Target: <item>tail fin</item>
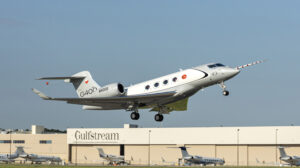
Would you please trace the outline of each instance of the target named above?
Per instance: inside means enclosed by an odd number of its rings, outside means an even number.
[[[182,157],[186,157],[190,156],[187,151],[186,148],[187,147],[181,146],[183,147],[178,147],[181,149]]]
[[[89,71],[83,71],[73,75],[70,77],[47,77],[37,79],[39,80],[63,80],[68,83],[72,83],[77,93],[78,97],[93,97],[93,94],[97,93],[95,91],[99,89],[100,87],[93,79]]]
[[[286,157],[287,156],[285,151],[284,147],[278,147],[280,152],[280,157]]]
[[[95,90],[99,89],[100,87],[93,79],[89,71],[84,71],[77,73],[71,76],[73,77],[82,76],[84,76],[84,78],[79,79],[75,79],[68,81],[64,81],[67,82],[71,82],[73,85],[76,91],[78,96],[81,97],[92,97]]]
[[[100,158],[101,157],[105,157],[106,155],[103,150],[102,148],[97,148],[97,149],[99,153]]]
[[[24,152],[24,147],[22,146],[18,146],[16,150],[15,154],[20,155],[26,155],[25,150]]]

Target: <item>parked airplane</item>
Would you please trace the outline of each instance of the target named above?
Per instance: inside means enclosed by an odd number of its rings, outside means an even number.
[[[179,147],[181,150],[182,155],[182,159],[189,165],[196,164],[200,164],[204,166],[211,164],[216,165],[214,166],[219,165],[223,165],[225,164],[225,160],[224,159],[216,158],[204,157],[195,155],[191,155],[187,153],[186,147]]]
[[[284,147],[279,147],[280,155],[280,160],[285,162],[291,165],[300,166],[300,156],[290,156],[286,154]]]
[[[124,156],[120,156],[105,154],[102,148],[97,148],[99,153],[100,158],[102,158],[108,161],[109,163],[109,165],[128,165],[128,164],[126,161],[125,163]]]
[[[24,151],[23,147],[20,147],[19,156],[20,157],[26,160],[26,161],[30,160],[32,165],[33,163],[40,164],[43,162],[48,162],[52,164],[53,163],[58,163],[58,164],[62,162],[61,158],[60,157],[50,156],[45,156],[33,154],[29,154]]]
[[[223,95],[228,96],[229,92],[226,88],[224,82],[232,78],[238,74],[242,68],[263,62],[259,61],[245,65],[233,68],[231,68],[220,63],[215,63],[207,64],[184,70],[161,77],[127,87],[125,87],[120,83],[115,83],[100,87],[93,79],[91,75],[88,71],[83,71],[68,77],[49,77],[39,78],[39,80],[63,80],[74,85],[79,98],[53,98],[46,95],[35,89],[32,90],[43,99],[47,100],[66,101],[66,103],[83,105],[83,110],[107,110],[124,109],[131,112],[131,119],[138,120],[140,116],[137,109],[141,109],[152,108],[149,110],[158,112],[154,118],[157,121],[163,121],[163,114],[168,114],[173,111],[187,111],[188,98],[193,95],[201,89],[217,84],[219,84],[223,91]]]
[[[168,161],[166,161],[162,156],[161,159],[163,164],[174,165],[172,166],[176,165],[176,162]]]
[[[270,162],[263,161],[259,161],[256,157],[256,162],[258,165],[271,166],[278,166],[276,167],[280,166],[281,167],[290,166],[290,164],[282,164],[270,161]]]
[[[0,157],[0,162],[10,163],[11,162],[15,162],[15,159],[18,158],[20,153],[23,149],[22,147],[17,147],[17,148],[15,152],[16,153],[10,154],[1,154]]]

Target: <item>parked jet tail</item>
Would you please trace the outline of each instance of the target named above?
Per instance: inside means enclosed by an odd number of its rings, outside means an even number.
[[[279,148],[278,146],[280,153],[280,157],[282,158],[287,156],[285,151],[284,147],[280,146]]]
[[[72,83],[77,93],[78,97],[83,97],[83,93],[85,97],[92,97],[93,95],[88,93],[90,89],[100,88],[100,87],[93,79],[89,71],[83,71],[78,73],[77,73],[69,77],[45,77],[37,79],[39,80],[63,80],[68,83]]]
[[[182,157],[189,157],[190,156],[187,151],[186,148],[187,147],[181,146],[183,147],[178,147],[181,149]]]
[[[23,146],[18,146],[15,153],[19,155],[27,155],[27,153],[25,153],[24,148]]]
[[[102,148],[97,148],[98,152],[99,152],[99,156],[102,157],[106,157],[106,154],[104,152]]]

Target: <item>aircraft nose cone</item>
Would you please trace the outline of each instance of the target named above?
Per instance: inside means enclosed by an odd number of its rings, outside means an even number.
[[[238,74],[239,72],[240,74],[240,70],[235,68],[229,68],[231,69],[227,69],[226,72],[229,76],[234,76]]]

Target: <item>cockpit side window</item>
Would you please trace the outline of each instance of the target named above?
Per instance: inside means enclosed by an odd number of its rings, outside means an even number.
[[[224,67],[224,65],[220,63],[214,64],[218,67]]]
[[[220,63],[216,63],[218,64],[214,64],[208,65],[209,68],[213,68],[220,67],[224,67],[224,65]]]

